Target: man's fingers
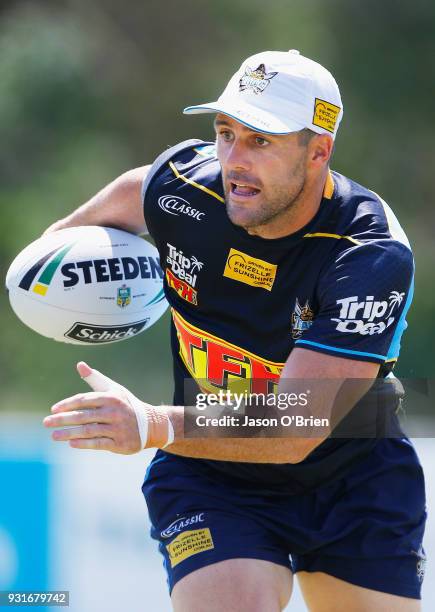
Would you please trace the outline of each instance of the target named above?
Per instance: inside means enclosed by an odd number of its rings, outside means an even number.
[[[43,420],[43,424],[47,427],[55,428],[56,427],[81,425],[89,423],[111,423],[111,416],[104,408],[98,409],[100,410],[90,409],[76,410],[49,415]]]
[[[84,362],[79,362],[77,365],[77,369],[79,374],[86,383],[95,391],[100,391],[104,392],[115,388],[119,386],[117,383],[97,370],[91,368]]]
[[[119,398],[113,397],[113,395],[109,393],[95,392],[84,393],[78,394],[60,401],[53,405],[51,409],[51,413],[67,412],[65,411],[79,410],[92,407],[99,408],[113,401],[117,403],[119,402]]]
[[[57,430],[52,433],[52,438],[57,441],[64,441],[76,439],[110,438],[112,431],[111,427],[108,425],[96,423],[91,423],[80,426],[67,428],[68,429]],[[112,438],[112,443],[114,442]]]
[[[78,373],[79,374],[81,378],[85,378],[91,374],[92,373],[92,369],[86,362],[80,361],[82,362],[78,362],[76,366]]]
[[[112,439],[104,437],[89,439],[75,439],[69,441],[69,445],[74,448],[85,449],[100,450],[104,450],[116,452],[115,444]]]

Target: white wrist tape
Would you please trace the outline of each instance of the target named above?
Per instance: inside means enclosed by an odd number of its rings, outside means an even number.
[[[148,418],[147,413],[142,403],[132,393],[127,390],[126,389],[127,393],[129,402],[135,412],[141,443],[141,448],[143,449],[146,447],[148,439]]]
[[[166,447],[174,442],[175,436],[174,429],[171,421],[168,414],[168,438],[166,444],[161,448],[166,448]]]

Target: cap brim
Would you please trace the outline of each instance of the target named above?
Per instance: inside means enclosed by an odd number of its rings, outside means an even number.
[[[232,118],[253,130],[263,133],[272,134],[286,134],[298,131],[304,129],[304,125],[282,121],[274,115],[255,106],[249,104],[244,101],[237,100],[236,102],[218,100],[218,101],[186,107],[182,113],[187,114],[222,113]]]

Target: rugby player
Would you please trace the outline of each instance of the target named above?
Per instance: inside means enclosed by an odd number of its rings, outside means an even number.
[[[293,51],[260,53],[245,60],[217,101],[186,108],[185,113],[213,112],[216,142],[186,141],[163,152],[153,164],[124,173],[69,216],[53,224],[47,231],[80,225],[112,226],[139,234],[148,231],[156,243],[165,275],[165,292],[172,309],[172,344],[175,384],[174,406],[152,406],[81,361],[77,371],[94,390],[59,401],[45,420],[55,440],[68,441],[71,447],[133,454],[146,446],[159,449],[148,469],[143,488],[155,537],[165,562],[173,608],[177,612],[273,612],[284,609],[290,599],[293,573],[297,574],[308,609],[317,612],[418,611],[424,568],[423,532],[426,519],[422,470],[410,441],[404,436],[335,437],[328,428],[313,435],[279,437],[184,437],[185,381],[206,392],[231,389],[232,383],[243,381],[251,392],[273,389],[290,394],[296,381],[359,379],[371,382],[391,376],[412,297],[413,259],[409,243],[392,210],[377,194],[330,169],[330,160],[343,108],[338,86],[330,73],[319,64]],[[338,383],[313,403],[330,417]]]

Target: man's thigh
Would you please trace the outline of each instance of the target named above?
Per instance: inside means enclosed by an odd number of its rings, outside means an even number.
[[[394,595],[357,586],[322,572],[306,572],[302,571],[297,574],[300,587],[309,612],[337,612],[337,610],[344,610],[348,612],[417,612],[421,611],[420,600]]]
[[[177,582],[173,589],[171,597],[173,606],[175,612],[279,612],[287,605],[291,595],[292,585],[292,573],[288,568],[271,562],[255,559],[240,558],[226,560],[203,567],[187,575]]]

